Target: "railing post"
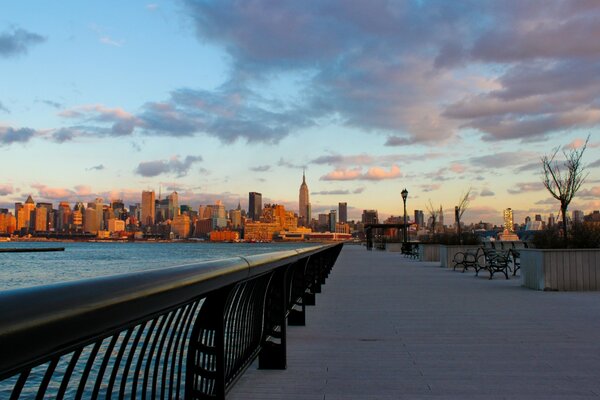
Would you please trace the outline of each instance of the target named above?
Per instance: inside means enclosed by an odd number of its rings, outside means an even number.
[[[305,283],[305,276],[307,265],[309,261],[309,257],[306,260],[292,266],[290,291],[291,292],[288,317],[288,325],[293,326],[303,326],[306,324],[305,319],[306,304],[304,299],[306,290]]]
[[[192,399],[196,400],[213,399],[225,400],[226,376],[224,334],[224,314],[227,301],[233,286],[228,286],[212,293],[207,296],[201,308],[190,338],[187,359],[185,389],[185,399]]]
[[[259,355],[259,369],[285,369],[287,365],[286,348],[286,311],[288,307],[287,302],[288,297],[286,284],[289,267],[283,267],[276,270],[273,274],[266,296],[264,318],[264,322],[263,337],[261,341],[261,349]]]

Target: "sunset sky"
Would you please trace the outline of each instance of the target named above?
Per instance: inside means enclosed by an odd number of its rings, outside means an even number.
[[[423,209],[428,201],[445,207],[447,220],[461,195],[471,186],[474,195],[464,220],[501,223],[501,210],[511,206],[519,223],[528,215],[558,213],[558,204],[542,187],[540,157],[558,146],[566,149],[580,146],[589,134],[590,140],[583,158],[590,176],[570,207],[588,212],[600,208],[600,0],[448,1],[444,0],[286,1],[246,0],[140,2],[136,1],[23,1],[3,2],[0,18],[0,206],[11,208],[31,194],[35,201],[93,201],[94,197],[123,198],[128,205],[141,201],[141,190],[179,191],[181,202],[195,207],[221,200],[229,207],[247,206],[249,191],[262,192],[264,202],[276,202],[296,211],[304,167],[314,216],[348,202],[350,218],[359,218],[363,209],[378,209],[381,216],[402,213],[401,189],[408,188],[408,210]]]

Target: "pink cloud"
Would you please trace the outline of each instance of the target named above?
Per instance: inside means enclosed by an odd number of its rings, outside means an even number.
[[[458,174],[464,173],[466,171],[466,167],[463,165],[459,163],[452,163],[449,168],[452,172],[454,172]]]
[[[10,184],[0,184],[0,196],[5,196],[14,192],[14,189],[12,185]]]
[[[390,167],[389,171],[379,167],[371,167],[365,172],[363,172],[362,168],[346,169],[337,169],[321,177],[320,180],[331,181],[365,180],[371,180],[376,181],[388,179],[393,179],[401,176],[401,169],[395,164]]]

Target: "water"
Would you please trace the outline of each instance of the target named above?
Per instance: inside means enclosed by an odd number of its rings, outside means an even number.
[[[0,248],[33,247],[65,247],[65,252],[15,253],[0,253],[0,290],[5,290],[114,274],[138,271],[232,257],[242,255],[252,255],[270,252],[287,250],[316,245],[312,243],[229,243],[133,242],[43,242],[2,242]]]

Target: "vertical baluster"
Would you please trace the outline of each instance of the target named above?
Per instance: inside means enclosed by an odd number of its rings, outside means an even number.
[[[99,340],[95,342],[83,372],[79,384],[75,399],[78,400],[82,398],[88,378],[95,361],[96,356],[99,350],[103,340]]]
[[[10,400],[14,400],[19,399],[22,390],[28,378],[29,374],[31,370],[27,369],[20,374],[11,394]]]
[[[136,398],[137,386],[138,380],[141,370],[142,365],[144,361],[146,349],[151,339],[159,318],[165,318],[160,316],[152,319],[151,325],[146,333],[146,336],[138,357],[133,377],[131,398]],[[143,389],[145,391],[145,385]]]
[[[98,395],[105,371],[112,354],[112,351],[118,339],[119,334],[112,335],[112,337],[108,347],[105,353],[97,376],[92,395],[91,399],[96,399]]]
[[[127,382],[127,379],[133,358],[137,349],[138,344],[143,333],[147,322],[144,322],[138,325],[138,330],[133,341],[131,346],[129,352],[124,368],[121,380],[120,388],[119,393],[119,399],[124,399]]]
[[[74,351],[68,366],[63,377],[62,381],[57,394],[57,400],[62,400],[66,391],[71,376],[82,352],[83,348],[79,348]]]

